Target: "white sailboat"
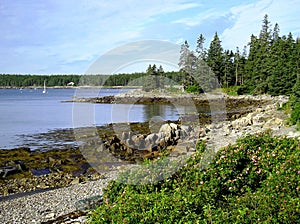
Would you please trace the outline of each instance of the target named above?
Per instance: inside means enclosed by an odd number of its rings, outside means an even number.
[[[44,79],[44,86],[43,93],[44,95],[47,91],[46,90],[46,81]]]

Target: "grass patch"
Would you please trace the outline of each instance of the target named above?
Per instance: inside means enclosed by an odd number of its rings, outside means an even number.
[[[238,93],[238,88],[240,87],[236,86],[232,86],[227,88],[222,88],[222,92],[226,93],[228,95],[232,96],[236,96],[240,95]]]
[[[187,161],[185,165],[170,176],[154,184],[148,184],[132,185],[117,181],[111,182],[104,194],[104,203],[93,212],[90,218],[90,223],[255,223],[259,222],[268,223],[297,223],[300,218],[299,187],[300,179],[300,145],[298,140],[281,137],[271,137],[269,132],[254,136],[249,136],[239,140],[235,145],[229,146],[221,150],[216,154],[206,149],[204,143],[199,143],[197,147],[197,153]],[[125,173],[121,178],[127,178]],[[141,175],[137,170],[136,175]]]

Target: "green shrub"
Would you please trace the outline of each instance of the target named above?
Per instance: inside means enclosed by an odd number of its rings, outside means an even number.
[[[288,124],[292,125],[296,125],[296,130],[300,131],[300,98],[298,98],[293,95],[292,95],[289,100],[284,106],[284,108],[286,111],[286,112],[290,114],[290,117],[288,121]]]
[[[237,92],[239,88],[238,86],[233,86],[226,88],[222,88],[223,92],[229,95],[236,96],[238,95],[238,92]]]
[[[249,136],[239,140],[237,144],[226,147],[215,154],[212,149],[206,149],[202,142],[197,145],[198,151],[178,170],[169,177],[153,184],[130,185],[123,181],[133,176],[125,172],[121,177],[122,181],[111,182],[104,194],[104,203],[97,208],[90,217],[90,223],[255,223],[259,222],[268,223],[297,223],[300,218],[299,187],[300,179],[300,145],[298,140],[280,137],[271,137],[269,133],[255,136]],[[149,176],[144,178],[151,178],[152,172],[148,172]],[[136,175],[141,175],[140,171],[136,170]]]
[[[201,90],[198,86],[194,85],[190,86],[188,86],[185,88],[186,92],[191,93],[198,93],[203,92]]]
[[[297,130],[300,130],[300,102],[295,102],[292,108],[290,120],[291,124],[293,125],[297,124],[296,125]]]

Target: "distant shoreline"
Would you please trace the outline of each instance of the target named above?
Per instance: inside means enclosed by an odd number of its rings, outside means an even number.
[[[46,88],[49,89],[80,89],[87,88],[98,89],[102,88],[107,89],[138,89],[142,87],[138,86],[50,86]],[[37,86],[19,87],[6,87],[0,86],[0,89],[42,89],[45,87],[41,86]]]

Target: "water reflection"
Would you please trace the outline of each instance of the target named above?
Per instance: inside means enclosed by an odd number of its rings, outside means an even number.
[[[177,120],[179,117],[180,112],[172,105],[161,105],[157,104],[153,105],[131,104],[133,105],[127,104],[114,104],[110,109],[110,113],[106,111],[106,114],[110,114],[112,119],[108,119],[111,121],[106,121],[106,123],[110,123],[135,122],[145,122],[150,121],[159,117],[160,117],[161,120]],[[104,110],[103,109],[100,113],[97,114],[102,114],[101,119],[102,123],[103,121]]]
[[[177,120],[179,116],[179,113],[176,107],[172,105],[164,105],[156,104],[154,105],[144,105],[143,112],[143,117],[145,121],[150,121],[155,118],[157,117],[161,117],[161,119],[166,120]]]

